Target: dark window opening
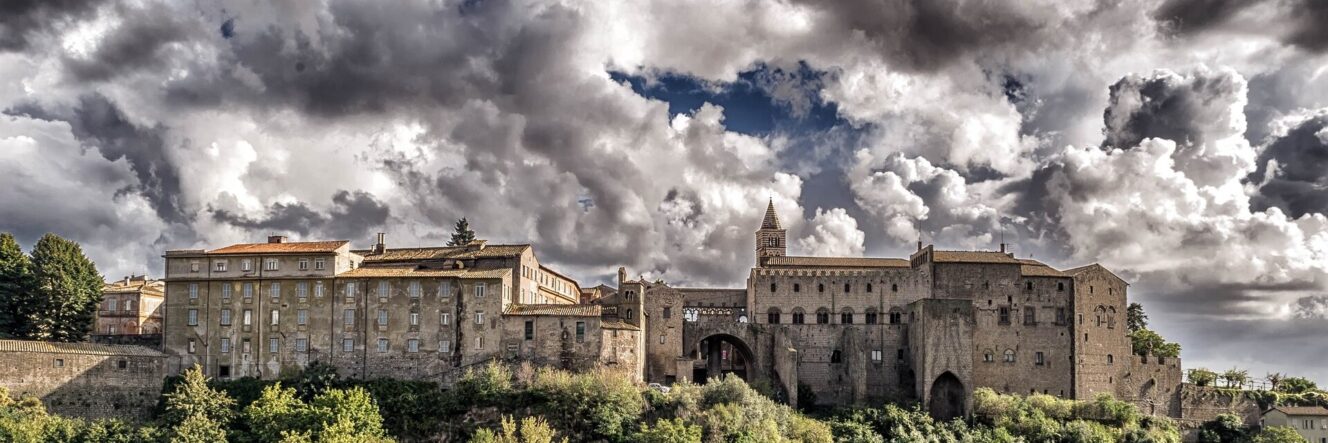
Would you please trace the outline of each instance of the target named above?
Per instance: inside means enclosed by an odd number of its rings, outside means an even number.
[[[817,288],[819,293],[820,292],[824,292],[824,284],[818,283]]]
[[[1008,307],[1003,306],[998,309],[998,320],[999,324],[1006,325],[1010,324],[1010,313]]]
[[[891,292],[898,292],[898,285],[896,284],[892,284],[891,290],[893,291]]]
[[[873,285],[870,283],[869,282],[866,286],[866,292],[870,293],[871,292],[873,291]]]
[[[867,312],[865,315],[865,324],[877,324],[878,320],[878,314],[875,312]]]
[[[768,313],[768,324],[779,324],[781,321],[781,314],[778,308],[771,308]]]
[[[771,283],[770,286],[770,292],[772,292],[772,293],[777,291],[777,284],[775,283]]]
[[[1035,308],[1031,307],[1024,307],[1024,325],[1037,325],[1036,318]]]
[[[1026,281],[1026,290],[1033,290],[1033,283],[1032,281],[1028,281],[1027,283]]]
[[[231,374],[230,369],[231,369],[229,365],[219,365],[218,370],[218,378],[229,378]]]
[[[1062,291],[1062,293],[1065,289],[1065,284],[1062,282],[1058,282],[1058,291]]]
[[[804,312],[794,312],[792,315],[792,324],[804,324],[805,316]]]
[[[796,283],[793,286],[793,292],[800,292],[800,284]]]
[[[844,283],[844,293],[848,293],[851,292],[851,288],[850,284],[846,283],[845,285]]]
[[[896,325],[902,323],[902,312],[889,312],[889,324]]]
[[[853,312],[842,312],[841,315],[841,324],[853,324]]]
[[[662,317],[666,319],[671,318],[671,307],[664,307]]]
[[[831,363],[841,363],[842,359],[840,350],[833,350],[831,357]]]
[[[534,336],[534,320],[527,320],[524,324],[524,339],[530,341],[528,340],[533,340]]]
[[[117,363],[117,368],[120,369],[126,369],[127,367],[127,360],[118,360]]]
[[[825,310],[821,310],[816,313],[816,320],[817,324],[829,324],[829,312]]]

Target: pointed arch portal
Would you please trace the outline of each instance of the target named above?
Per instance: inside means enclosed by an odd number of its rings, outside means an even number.
[[[931,385],[928,408],[930,415],[934,418],[940,420],[947,420],[965,416],[965,389],[962,382],[951,372],[947,371],[938,377]]]

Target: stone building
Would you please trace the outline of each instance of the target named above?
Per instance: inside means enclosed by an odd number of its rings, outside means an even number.
[[[113,418],[148,419],[162,389],[166,356],[159,351],[139,346],[49,342],[16,340],[0,340],[0,387],[7,388],[12,397],[32,396],[40,399],[49,411],[60,415],[89,418]]]
[[[578,368],[596,365],[620,368],[639,377],[640,324],[631,317],[642,310],[611,296],[598,299],[596,304],[578,304],[583,292],[576,282],[540,264],[531,245],[488,245],[483,239],[458,247],[387,248],[382,233],[371,249],[351,250],[348,241],[289,242],[282,236],[271,236],[266,243],[238,244],[212,250],[175,250],[166,252],[166,352],[174,356],[175,370],[197,364],[210,376],[275,378],[319,360],[334,365],[342,375],[363,378],[383,377],[438,380],[446,384],[472,366],[494,360],[510,362],[529,361]]]
[[[96,314],[93,335],[140,335],[161,334],[161,307],[164,301],[164,283],[159,280],[150,280],[143,276],[127,276],[122,280],[106,283],[103,287],[103,298]]]
[[[700,380],[724,372],[772,382],[791,404],[800,397],[831,405],[889,401],[919,401],[941,418],[971,412],[971,394],[981,386],[1008,393],[1043,393],[1069,398],[1090,398],[1100,391],[1136,401],[1171,412],[1179,384],[1180,362],[1148,361],[1132,356],[1124,317],[1127,283],[1097,264],[1062,271],[1032,259],[1016,258],[1002,247],[997,251],[944,251],[919,243],[917,251],[907,258],[809,257],[787,256],[785,233],[771,204],[755,236],[757,264],[750,271],[745,289],[685,289],[641,282],[646,299],[646,347],[645,378],[650,381]]]

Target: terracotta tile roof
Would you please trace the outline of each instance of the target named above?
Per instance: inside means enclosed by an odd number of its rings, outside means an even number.
[[[1021,275],[1033,277],[1071,277],[1071,274],[1057,270],[1041,262],[1030,259],[1017,259],[1021,264]]]
[[[496,269],[492,268],[484,269],[446,269],[424,268],[416,266],[369,266],[358,268],[338,275],[339,278],[403,278],[407,277],[428,278],[435,278],[448,277],[478,279],[487,279],[502,278],[511,274],[511,269],[503,268]]]
[[[1272,409],[1280,411],[1288,415],[1305,416],[1328,416],[1328,409],[1321,406],[1277,406]]]
[[[1019,264],[1021,262],[1004,253],[993,251],[945,251],[937,250],[933,252],[933,261],[939,263],[976,263],[999,264]]]
[[[371,250],[356,250],[351,252],[364,256],[366,262],[418,261],[429,260],[512,257],[519,255],[532,246],[528,244],[518,244],[514,245],[490,245],[478,250],[463,246],[445,247],[400,248],[388,249],[383,254],[373,254]]]
[[[865,267],[872,268],[888,267],[893,268],[905,268],[910,266],[909,260],[894,258],[843,257],[817,257],[795,256],[784,256],[782,257],[771,257],[767,262],[767,266],[818,267],[859,268]]]
[[[104,284],[102,293],[141,293],[151,296],[164,296],[164,282],[159,280],[131,280],[127,283],[123,280],[119,280]]]
[[[553,316],[586,317],[597,317],[601,315],[601,306],[592,304],[509,304],[503,315]]]
[[[98,355],[149,356],[165,356],[160,352],[143,346],[127,345],[113,345],[89,343],[71,343],[18,340],[0,340],[0,352],[32,352]]]
[[[627,330],[638,331],[641,329],[639,327],[623,322],[619,320],[605,320],[601,322],[601,329],[620,330]]]
[[[339,240],[335,241],[297,242],[269,243],[251,243],[237,244],[209,251],[208,254],[270,254],[293,253],[332,253],[349,243],[349,241]]]

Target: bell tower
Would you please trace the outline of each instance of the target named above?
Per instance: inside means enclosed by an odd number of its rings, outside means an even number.
[[[770,257],[786,256],[786,231],[781,227],[771,198],[761,226],[755,233],[757,262],[757,266],[764,266]]]

